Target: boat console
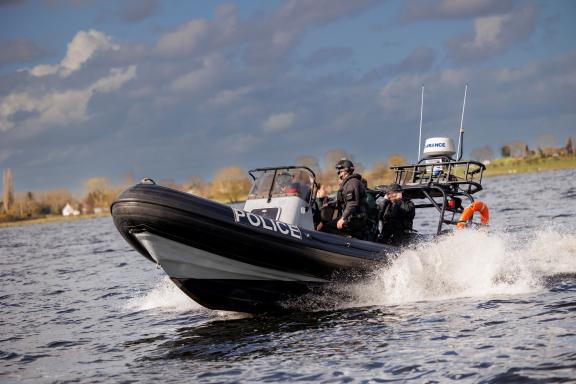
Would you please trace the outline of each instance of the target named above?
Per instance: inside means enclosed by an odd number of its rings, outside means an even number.
[[[243,209],[245,211],[274,220],[312,230],[314,229],[313,216],[311,208],[316,194],[317,186],[314,173],[310,168],[302,166],[286,166],[254,169],[248,172],[254,181],[252,188],[249,193]]]

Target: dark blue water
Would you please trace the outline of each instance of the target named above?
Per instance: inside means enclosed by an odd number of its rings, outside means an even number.
[[[300,381],[333,383],[364,382],[557,382],[576,381],[576,183],[576,170],[488,178],[479,197],[491,207],[491,228],[487,231],[464,231],[405,252],[390,268],[374,272],[373,278],[362,284],[339,287],[341,297],[310,297],[291,304],[301,311],[279,316],[254,316],[205,310],[177,290],[161,271],[130,248],[118,234],[109,218],[0,229],[0,383],[220,382],[289,382]]]

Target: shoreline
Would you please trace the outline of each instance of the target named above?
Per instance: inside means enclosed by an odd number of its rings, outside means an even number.
[[[501,159],[494,161],[496,163],[488,164],[484,173],[483,177],[508,176],[520,174],[537,173],[556,171],[566,169],[576,169],[576,156],[567,158],[547,159],[545,162],[533,163],[516,159],[510,159],[507,163],[501,161]],[[0,229],[5,228],[15,227],[56,222],[64,222],[105,217],[110,217],[110,214],[89,214],[91,215],[69,216],[52,216],[41,218],[37,218],[26,220],[11,221],[5,222],[0,222]]]
[[[110,215],[104,214],[87,214],[89,215],[69,216],[49,216],[47,217],[24,220],[0,222],[0,229],[5,228],[18,227],[30,225],[42,224],[60,222],[69,222],[97,218],[110,217]]]
[[[530,173],[537,173],[567,169],[572,169],[576,168],[576,156],[570,157],[545,159],[545,161],[536,162],[532,162],[525,160],[520,160],[511,158],[505,160],[499,159],[490,164],[487,165],[484,173],[484,177],[521,174]]]

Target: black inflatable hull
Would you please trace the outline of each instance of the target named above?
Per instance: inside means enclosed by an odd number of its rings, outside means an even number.
[[[153,184],[138,184],[123,192],[112,205],[111,210],[115,225],[125,239],[140,253],[153,262],[160,264],[173,281],[190,297],[207,308],[247,312],[260,312],[283,309],[286,300],[320,290],[325,286],[334,282],[356,280],[379,267],[385,266],[398,250],[394,247],[304,229],[246,213],[228,206],[178,191]]]

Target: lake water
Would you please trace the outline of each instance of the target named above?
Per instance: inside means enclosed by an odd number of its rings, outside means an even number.
[[[576,169],[538,174],[488,178],[478,197],[491,207],[491,225],[488,231],[463,231],[404,252],[390,268],[374,272],[373,278],[362,284],[340,287],[343,296],[337,299],[311,298],[300,303],[300,312],[275,316],[255,316],[206,310],[190,300],[169,282],[163,272],[131,249],[121,238],[108,218],[0,229],[0,383],[245,382],[443,382],[576,382]]]

